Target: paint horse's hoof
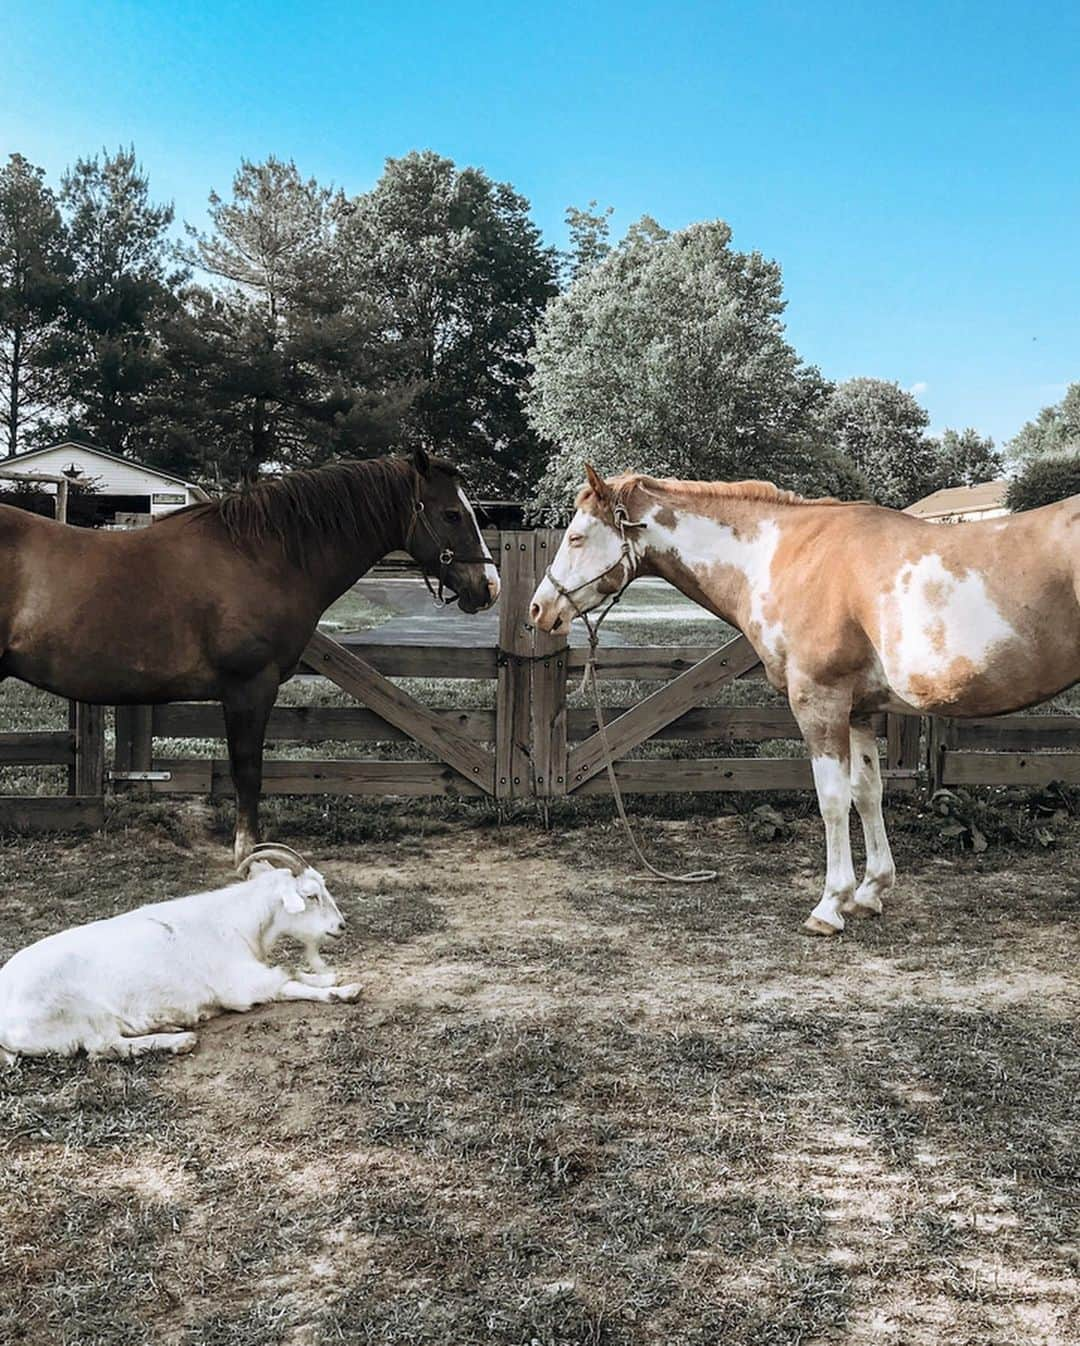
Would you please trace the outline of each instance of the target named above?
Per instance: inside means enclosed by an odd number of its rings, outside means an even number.
[[[860,901],[853,897],[843,904],[840,909],[841,913],[846,916],[853,916],[861,919],[877,917],[881,915],[881,905],[879,900],[869,901]]]
[[[833,926],[817,917],[810,915],[803,924],[803,929],[808,933],[819,936],[834,936],[843,933],[841,929]]]

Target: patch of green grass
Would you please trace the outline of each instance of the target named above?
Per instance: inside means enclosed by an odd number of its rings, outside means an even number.
[[[216,1313],[203,1317],[185,1328],[182,1339],[183,1346],[273,1346],[283,1341],[293,1316],[288,1304],[280,1301],[265,1301],[226,1313]]]
[[[132,1062],[89,1061],[82,1057],[67,1060],[46,1058],[21,1061],[17,1066],[0,1070],[0,1141],[8,1145],[58,1143],[67,1148],[88,1148],[117,1145],[136,1137],[166,1141],[175,1136],[175,1106],[158,1088],[156,1082],[163,1068],[161,1058],[145,1058]]]
[[[324,613],[319,623],[320,629],[331,634],[339,632],[368,630],[380,625],[394,615],[393,610],[372,601],[353,587],[336,600]]]

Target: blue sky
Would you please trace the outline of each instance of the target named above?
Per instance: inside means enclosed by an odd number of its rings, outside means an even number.
[[[0,21],[6,51],[0,93],[0,152],[21,151],[56,178],[76,156],[134,141],[158,199],[172,199],[180,217],[201,224],[210,187],[226,193],[240,157],[291,156],[304,172],[356,192],[376,180],[385,157],[428,146],[512,183],[529,198],[547,241],[562,245],[566,204],[611,203],[617,231],[647,212],[670,228],[717,216],[732,224],[736,246],[774,256],[784,268],[789,334],[802,356],[836,379],[867,373],[916,389],[936,428],[971,424],[1002,441],[1080,375],[1080,154],[1080,7],[1073,3],[686,3],[479,4],[470,0],[382,3],[5,0]]]

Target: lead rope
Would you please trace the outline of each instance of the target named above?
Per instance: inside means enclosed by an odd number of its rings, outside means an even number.
[[[590,623],[589,630],[590,643],[583,683],[591,682],[593,702],[605,767],[614,800],[629,843],[641,866],[654,876],[667,883],[693,884],[715,881],[718,877],[718,871],[707,869],[691,871],[683,874],[675,874],[664,871],[652,864],[645,855],[635,836],[627,814],[621,790],[616,777],[601,704],[596,666],[597,632]]]
[[[626,810],[621,790],[617,780],[600,698],[596,659],[600,625],[621,597],[633,576],[635,567],[633,551],[626,533],[627,527],[633,527],[622,511],[617,509],[615,515],[622,541],[621,561],[625,569],[625,581],[594,621],[579,608],[574,595],[597,581],[593,579],[569,591],[553,576],[549,566],[546,575],[558,592],[568,601],[574,612],[582,621],[588,631],[589,647],[580,690],[583,695],[590,684],[604,764],[619,817],[633,852],[643,868],[665,883],[693,884],[715,881],[719,876],[718,871],[706,869],[674,874],[661,870],[648,860],[636,838]],[[597,578],[603,578],[618,562],[612,565]]]

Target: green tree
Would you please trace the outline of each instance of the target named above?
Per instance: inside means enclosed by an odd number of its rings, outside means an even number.
[[[1073,382],[1067,389],[1060,403],[1042,408],[1034,420],[1026,423],[1005,448],[1011,462],[1022,464],[1045,454],[1056,455],[1080,445],[1080,382]]]
[[[189,231],[188,263],[210,277],[210,283],[185,290],[183,311],[168,329],[168,355],[182,416],[176,425],[161,425],[157,461],[231,481],[253,479],[265,464],[300,466],[317,462],[338,451],[354,454],[384,450],[396,437],[411,394],[392,363],[387,314],[354,287],[351,256],[337,245],[337,231],[347,206],[341,194],[301,176],[295,165],[272,157],[260,165],[243,160],[229,200],[210,194],[211,232]]]
[[[940,440],[930,440],[935,460],[934,489],[977,484],[1000,477],[1004,470],[1003,456],[995,449],[993,439],[969,427],[962,431],[945,429]]]
[[[1006,503],[1009,509],[1015,512],[1036,508],[1080,493],[1080,453],[1055,454],[1045,453],[1029,459],[1019,474],[1010,481],[1006,494]]]
[[[567,207],[565,217],[570,237],[570,247],[563,257],[563,272],[567,283],[571,283],[590,270],[606,257],[611,250],[609,221],[614,209],[610,205],[601,213],[596,212],[596,200],[591,200],[585,209],[572,206]]]
[[[529,214],[529,203],[508,184],[494,182],[478,168],[457,168],[452,161],[427,150],[388,160],[382,177],[371,191],[355,199],[337,235],[350,292],[364,296],[387,316],[387,332],[395,340],[402,381],[415,392],[402,428],[405,442],[442,449],[467,467],[474,492],[518,495],[531,489],[546,456],[545,447],[527,423],[521,397],[530,372],[529,349],[540,313],[556,289],[556,253],[543,245]]]
[[[78,161],[62,180],[60,198],[67,216],[67,233],[75,281],[66,298],[66,333],[55,362],[65,401],[74,411],[66,426],[54,421],[46,428],[50,434],[78,431],[113,453],[142,450],[147,432],[148,405],[166,372],[159,339],[159,324],[175,306],[174,288],[180,278],[166,234],[173,217],[173,207],[150,202],[148,179],[139,167],[133,148]]]
[[[786,460],[797,461],[800,484],[812,487],[816,458],[815,417],[830,388],[815,368],[805,366],[785,337],[780,266],[757,254],[734,251],[729,227],[721,221],[701,223],[671,234],[647,216],[629,229],[627,236],[548,306],[537,333],[527,411],[537,432],[558,445],[540,485],[536,505],[547,518],[562,514],[582,478],[586,459],[604,473],[634,468],[658,475],[728,479],[761,476],[784,481]]]
[[[821,427],[828,441],[855,464],[867,481],[873,499],[884,505],[901,509],[937,487],[937,461],[934,442],[925,436],[929,416],[912,395],[895,383],[859,376],[836,386],[821,412]]]
[[[62,222],[53,192],[45,184],[43,171],[14,153],[0,172],[0,394],[3,404],[3,422],[7,454],[17,453],[36,417],[52,407],[59,392],[55,358],[59,315],[70,271]]]

